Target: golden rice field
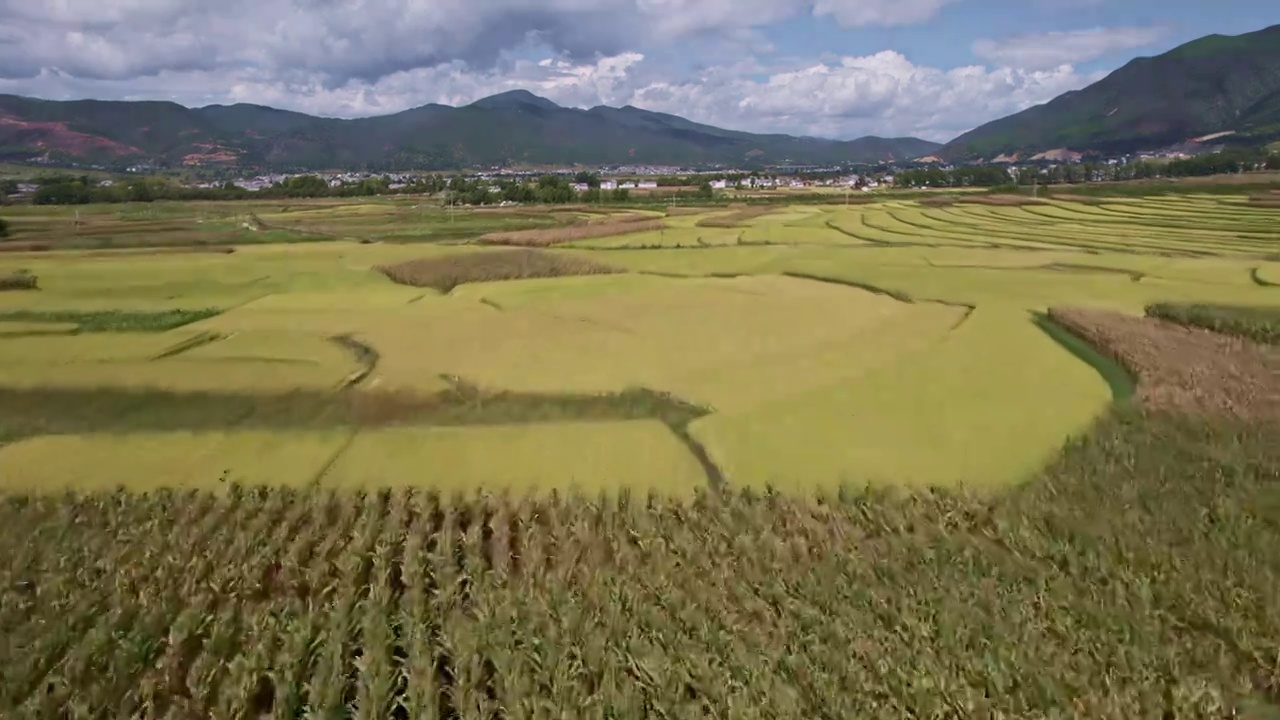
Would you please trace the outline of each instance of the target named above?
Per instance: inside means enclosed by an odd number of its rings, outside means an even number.
[[[556,214],[583,220],[583,208],[450,219],[401,203],[306,203],[239,208],[275,230],[214,230],[229,221],[198,205],[86,208],[86,232],[116,232],[132,250],[0,252],[0,277],[29,271],[40,289],[0,291],[0,718],[511,720],[530,718],[1198,718],[1280,718],[1280,495],[1278,352],[1158,319],[1060,310],[1086,306],[1161,317],[1273,343],[1280,331],[1280,212],[1234,196],[1187,196],[1025,204],[888,202],[709,209],[649,216],[622,234],[566,233]],[[209,234],[256,237],[233,252],[143,252]],[[22,214],[17,231],[59,235],[62,208]],[[469,239],[531,238],[549,248],[483,248]],[[262,232],[311,238],[300,244],[269,244]]]
[[[999,488],[1033,476],[1071,437],[1086,431],[1126,389],[1114,367],[1080,349],[1039,315],[1052,306],[1089,305],[1136,313],[1153,301],[1280,305],[1280,214],[1236,196],[1190,195],[1110,201],[927,205],[911,201],[682,212],[637,232],[562,241],[549,252],[620,270],[609,274],[447,283],[449,291],[395,284],[374,268],[460,253],[505,251],[464,245],[334,241],[239,246],[234,253],[4,253],[0,273],[26,270],[39,277],[39,290],[0,293],[0,391],[57,393],[58,403],[127,402],[134,408],[176,396],[195,407],[232,395],[280,405],[292,397],[378,396],[362,410],[301,427],[294,413],[228,415],[214,427],[173,421],[81,422],[70,435],[0,407],[0,479],[22,489],[104,486],[206,485],[224,476],[263,482],[286,463],[276,482],[362,487],[413,484],[442,488],[503,487],[512,490],[654,488],[680,495],[700,484],[802,492],[868,483]],[[386,238],[415,212],[377,204],[351,206]],[[346,210],[314,206],[264,212],[261,218],[309,227]],[[206,311],[173,327],[111,326],[111,313],[128,313],[135,324],[172,310]],[[628,403],[626,394],[639,388],[697,412]],[[272,433],[300,433],[296,452],[270,441]],[[142,455],[146,466],[102,472]],[[194,470],[189,457],[219,458]]]

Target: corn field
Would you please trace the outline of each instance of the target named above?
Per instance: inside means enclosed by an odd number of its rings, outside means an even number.
[[[368,492],[230,487],[222,494],[191,491],[6,497],[0,505],[0,716],[7,718],[963,718],[1222,718],[1273,707],[1280,695],[1280,463],[1275,434],[1167,418],[1119,417],[1071,448],[1044,477],[1004,496],[863,490],[820,499],[712,491],[684,504],[655,497],[442,497],[425,489]]]

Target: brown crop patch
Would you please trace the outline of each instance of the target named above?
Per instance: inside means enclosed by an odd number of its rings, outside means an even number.
[[[635,214],[590,220],[566,227],[493,232],[481,236],[478,240],[480,244],[538,248],[543,248],[579,240],[665,229],[665,222],[650,215]]]
[[[38,284],[38,278],[26,271],[20,271],[4,274],[0,274],[0,291],[8,291],[35,290],[39,289]]]
[[[447,293],[460,284],[480,282],[619,273],[620,269],[579,257],[523,248],[519,249],[463,253],[409,261],[375,268],[396,283],[418,287],[429,287]]]
[[[702,219],[695,224],[700,227],[714,227],[727,228],[738,227],[752,219],[777,212],[782,209],[775,205],[757,205],[755,206],[739,206],[731,212]]]
[[[718,208],[710,207],[682,206],[672,206],[667,208],[666,213],[668,217],[680,216],[697,215],[702,214],[716,210]]]
[[[1207,416],[1233,416],[1252,421],[1280,422],[1280,351],[1242,338],[1225,335],[1156,318],[1135,317],[1107,311],[1069,308],[1049,310],[1052,319],[1108,354],[1138,378],[1138,398],[1147,408]]]

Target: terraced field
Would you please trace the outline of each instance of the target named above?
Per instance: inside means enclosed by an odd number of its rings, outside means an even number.
[[[971,201],[683,210],[660,220],[617,222],[606,236],[487,226],[457,235],[397,204],[258,208],[265,223],[296,222],[290,232],[415,241],[243,245],[228,253],[0,253],[0,277],[27,270],[40,288],[0,292],[0,698],[2,718],[355,718],[748,717],[1271,718],[1280,713],[1280,555],[1280,382],[1280,211],[1226,195],[1027,203],[975,195]],[[539,248],[487,247],[504,237]],[[160,247],[183,238],[134,238]]]
[[[427,483],[493,484],[484,437],[495,437],[493,453],[543,431],[574,441],[539,422],[600,421],[604,452],[565,462],[565,472],[591,488],[636,487],[633,471],[688,479],[629,423],[663,420],[665,404],[630,401],[638,388],[698,413],[664,421],[673,447],[697,459],[707,483],[802,491],[864,483],[1000,486],[1029,477],[1072,435],[1085,431],[1121,392],[1106,361],[1083,353],[1039,315],[1052,306],[1089,305],[1134,312],[1155,301],[1280,305],[1280,214],[1239,197],[1191,195],[1105,202],[1021,201],[1017,204],[882,202],[877,204],[685,210],[664,220],[665,228],[588,238],[541,251],[551,263],[501,250],[435,245],[325,243],[245,247],[224,254],[6,254],[0,272],[30,271],[43,289],[0,294],[0,387],[12,392],[58,394],[58,404],[127,390],[135,407],[197,393],[210,405],[229,392],[274,407],[292,402],[350,406],[309,431],[346,433],[357,438],[299,476],[343,486],[402,484],[401,472]],[[259,422],[249,415],[190,430],[193,443],[246,459],[261,449],[225,438],[256,422],[283,433],[304,425],[291,410]],[[0,468],[24,467],[54,446],[24,410],[0,410],[9,447],[0,450]],[[363,205],[266,214],[311,222],[360,216],[381,229],[390,216]],[[107,462],[89,451],[72,453],[40,482],[52,488]],[[495,261],[414,265],[408,285],[396,284],[373,268],[476,252]],[[163,420],[115,428],[104,410],[102,428],[77,424],[74,442],[93,447],[92,432],[165,429]],[[552,455],[529,457],[529,489],[554,487]],[[444,434],[427,431],[440,424],[494,426],[492,431]],[[453,481],[420,469],[434,458],[457,471]],[[380,461],[351,472],[348,453],[376,454]],[[184,454],[157,455],[151,477]],[[580,265],[596,275],[554,277]],[[430,272],[453,273],[435,288]],[[134,325],[112,326],[112,312]],[[385,435],[388,451],[370,449]]]

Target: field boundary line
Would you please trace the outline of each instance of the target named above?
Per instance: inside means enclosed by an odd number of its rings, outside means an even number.
[[[149,360],[156,361],[177,356],[195,349],[224,339],[228,337],[212,331],[208,331],[199,334],[187,340],[180,342],[153,356]]]
[[[323,483],[324,478],[332,469],[349,449],[363,429],[358,426],[353,426],[349,434],[320,468],[308,485],[312,487],[321,487]]]
[[[1032,322],[1052,340],[1074,356],[1094,369],[1107,384],[1112,395],[1112,405],[1130,400],[1136,395],[1139,379],[1136,374],[1122,363],[1054,319],[1049,312],[1031,312]]]

